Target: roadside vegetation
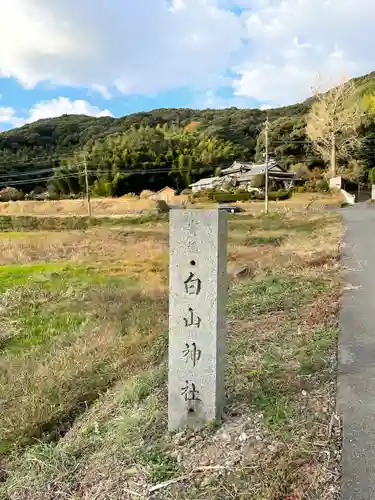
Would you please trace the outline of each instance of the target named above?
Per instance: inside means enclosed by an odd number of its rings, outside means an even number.
[[[0,236],[0,498],[10,500],[169,499],[334,500],[338,484],[337,435],[332,425],[334,410],[338,298],[340,293],[338,251],[342,230],[338,214],[289,212],[266,215],[235,215],[230,218],[228,269],[231,278],[228,319],[226,390],[227,402],[223,424],[194,432],[168,433],[166,391],[168,328],[168,226],[166,218],[133,224],[125,220],[118,224],[50,231],[46,228],[22,233],[12,227]]]

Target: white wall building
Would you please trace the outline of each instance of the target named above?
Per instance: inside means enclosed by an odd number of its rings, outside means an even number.
[[[192,190],[193,194],[199,192],[203,190],[211,189],[217,186],[218,183],[220,183],[221,178],[217,177],[213,177],[209,178],[201,179],[200,180],[194,183],[189,186]]]

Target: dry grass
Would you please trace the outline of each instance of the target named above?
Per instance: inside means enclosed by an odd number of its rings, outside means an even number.
[[[345,201],[340,191],[336,193],[296,193],[289,200],[275,202],[275,201],[269,202],[269,208],[270,212],[280,212],[297,211],[297,212],[306,210],[315,211],[322,211],[326,208],[332,207],[335,208],[340,207],[343,202]],[[246,210],[255,213],[259,213],[264,211],[264,202],[252,202],[248,203],[241,203],[240,206]]]
[[[160,233],[153,234],[149,231],[120,230],[104,228],[85,231],[70,231],[50,233],[46,232],[30,233],[13,233],[7,237],[0,238],[0,265],[29,263],[38,261],[43,262],[57,261],[90,262],[114,260],[119,261],[133,258],[137,261],[150,260],[159,258],[164,254],[167,247],[167,236]]]
[[[128,280],[119,289],[119,284],[102,281],[95,283],[97,276],[85,283],[73,283],[76,276],[63,274],[56,276],[45,285],[32,284],[9,290],[3,295],[2,309],[4,318],[14,322],[16,326],[14,334],[3,341],[0,380],[0,392],[3,402],[0,408],[0,419],[2,426],[1,444],[5,450],[10,444],[21,443],[30,438],[38,438],[46,432],[71,420],[72,416],[80,413],[82,404],[89,404],[118,377],[125,377],[143,367],[146,359],[147,346],[160,334],[163,327],[166,302],[164,296],[144,292],[134,283]]]
[[[0,215],[17,215],[40,216],[87,216],[87,206],[85,200],[60,200],[58,201],[21,201],[4,203],[0,203]],[[92,211],[95,216],[106,215],[125,215],[130,212],[130,213],[143,210],[151,210],[156,208],[155,202],[148,199],[126,198],[94,198],[92,201]]]
[[[87,206],[85,200],[61,200],[59,201],[23,201],[0,203],[0,216],[25,216],[62,217],[87,216]],[[95,217],[106,216],[125,216],[140,212],[156,210],[157,206],[155,201],[147,198],[125,197],[121,198],[92,198],[92,212]],[[340,192],[331,194],[307,193],[297,193],[289,200],[269,203],[270,212],[300,211],[308,209],[321,211],[325,207],[338,207],[344,201]],[[240,203],[245,210],[256,213],[264,211],[264,202]],[[187,202],[187,196],[176,196],[168,200],[168,203],[178,205]],[[215,205],[211,202],[197,202],[190,208],[211,208]]]
[[[334,409],[337,312],[340,282],[336,271],[341,228],[340,218],[334,214],[306,214],[296,213],[230,217],[229,269],[248,265],[251,277],[232,281],[230,291],[227,372],[226,379],[227,401],[223,424],[218,428],[210,426],[199,432],[167,433],[166,422],[167,276],[167,224],[158,224],[157,233],[150,228],[133,227],[93,229],[85,232],[47,233],[42,236],[0,238],[4,267],[0,273],[1,306],[0,343],[1,354],[0,387],[0,413],[2,448],[8,455],[2,466],[4,481],[0,487],[0,497],[8,500],[179,499],[191,500],[200,498],[266,500],[335,500],[338,481],[336,444],[330,431],[330,419]],[[151,486],[173,478],[181,479],[149,495]],[[15,264],[30,262],[26,267]]]
[[[0,216],[10,215],[11,216],[59,216],[63,217],[80,216],[87,216],[88,211],[86,200],[76,200],[38,201],[21,201],[0,203]],[[157,204],[155,200],[147,198],[127,197],[125,196],[121,198],[93,198],[91,201],[92,213],[95,217],[104,216],[125,216],[144,211],[153,211],[157,209]],[[187,201],[186,196],[176,196],[167,201],[173,204],[180,204]]]

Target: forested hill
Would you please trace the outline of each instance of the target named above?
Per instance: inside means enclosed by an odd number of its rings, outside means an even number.
[[[199,131],[205,131],[222,139],[231,141],[254,153],[256,138],[266,118],[266,112],[258,109],[239,109],[235,108],[198,110],[185,108],[178,109],[166,108],[132,114],[119,118],[104,117],[96,118],[80,115],[64,115],[60,117],[41,120],[0,134],[0,160],[2,164],[9,160],[21,160],[25,158],[30,159],[41,155],[59,157],[64,154],[68,154],[108,135],[122,133],[134,127],[145,126],[155,127],[157,125],[176,125],[183,128],[194,122],[199,122]],[[299,104],[268,110],[270,121],[282,117],[295,117],[302,116],[309,108],[308,102]]]
[[[157,189],[169,183],[180,189],[193,180],[228,165],[235,159],[250,161],[261,157],[263,146],[259,133],[263,127],[267,114],[272,125],[270,135],[270,146],[274,155],[286,166],[300,162],[313,163],[316,159],[305,142],[305,117],[311,106],[312,99],[302,103],[268,110],[231,108],[218,110],[212,109],[199,110],[189,109],[161,109],[133,114],[119,118],[104,117],[98,118],[76,115],[66,115],[56,118],[42,120],[0,134],[0,187],[6,184],[16,186],[27,192],[40,184],[45,186],[51,177],[57,175],[51,170],[56,167],[60,176],[77,173],[77,179],[58,186],[64,192],[80,191],[82,187],[82,150],[91,175],[90,181],[99,194],[121,194],[129,190],[138,192],[144,188]],[[372,92],[375,85],[375,72],[355,80],[357,86]]]

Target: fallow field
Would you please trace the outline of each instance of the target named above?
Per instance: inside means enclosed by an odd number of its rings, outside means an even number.
[[[342,230],[339,216],[334,213],[292,213],[230,216],[228,271],[232,278],[229,293],[226,386],[227,399],[223,425],[208,427],[199,432],[167,433],[166,362],[168,335],[168,222],[166,218],[138,219],[137,223],[121,222],[83,229],[0,232],[0,498],[10,500],[81,500],[167,499],[335,500],[338,481],[338,437],[334,414],[338,298],[340,293],[339,246]],[[240,267],[248,266],[238,277],[233,276]]]
[[[70,217],[85,217],[88,212],[86,201],[81,199],[73,200],[39,201],[13,201],[0,203],[0,216]],[[140,199],[134,196],[125,196],[120,198],[95,198],[91,199],[92,214],[96,217],[133,215],[138,212],[152,212],[156,210],[156,202],[150,199]],[[340,192],[336,193],[295,193],[292,198],[285,201],[270,202],[270,211],[287,210],[304,210],[308,209],[317,210],[327,207],[338,207],[344,200]],[[245,207],[247,211],[259,213],[264,209],[264,202],[242,202],[240,206]],[[188,202],[188,196],[177,196],[167,202],[176,205]],[[202,203],[197,200],[193,207],[212,207],[214,202]]]

